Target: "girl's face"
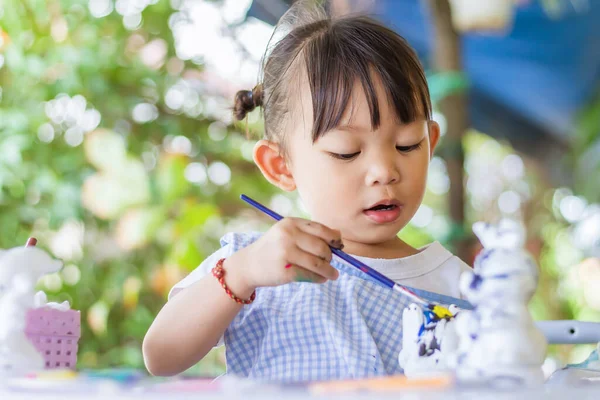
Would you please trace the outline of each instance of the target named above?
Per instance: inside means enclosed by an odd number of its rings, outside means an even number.
[[[290,124],[291,129],[286,133],[286,163],[301,198],[313,220],[341,231],[344,243],[350,252],[354,246],[358,255],[360,245],[393,245],[397,240],[397,234],[412,218],[421,204],[425,191],[429,161],[439,136],[438,124],[423,119],[407,124],[398,123],[393,110],[388,104],[385,92],[379,79],[375,79],[376,91],[380,109],[381,123],[377,130],[371,130],[371,116],[367,100],[360,84],[355,84],[351,100],[340,125],[312,143],[312,103],[309,89],[306,83],[299,99],[302,111],[291,117]]]

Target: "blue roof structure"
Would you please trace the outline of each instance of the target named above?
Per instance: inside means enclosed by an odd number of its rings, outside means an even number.
[[[598,94],[600,86],[600,0],[588,0],[586,9],[579,12],[569,7],[558,17],[550,17],[536,1],[517,8],[512,29],[503,34],[470,33],[462,36],[465,71],[470,82],[469,102],[471,122],[474,128],[498,138],[508,138],[516,148],[530,148],[543,140],[550,140],[560,144],[566,144],[573,129],[574,120],[579,109],[585,105]],[[377,0],[375,15],[407,39],[416,50],[427,69],[431,57],[432,41],[431,25],[423,2],[419,0]],[[254,0],[248,14],[274,25],[289,5],[290,1],[274,0]]]

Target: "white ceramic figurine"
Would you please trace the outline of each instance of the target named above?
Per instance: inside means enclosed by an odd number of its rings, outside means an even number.
[[[473,229],[483,245],[483,251],[476,257],[474,270],[463,273],[460,280],[460,292],[474,306],[473,310],[452,309],[453,317],[442,319],[437,318],[413,304],[403,312],[403,348],[399,357],[400,364],[408,377],[454,370],[458,378],[464,381],[485,382],[491,383],[532,384],[542,383],[544,378],[541,367],[545,358],[547,342],[544,336],[534,323],[528,310],[527,305],[536,288],[538,274],[536,264],[524,249],[525,229],[519,222],[503,219],[497,226],[479,222],[473,225]]]
[[[59,271],[63,263],[54,259],[41,249],[34,247],[19,247],[0,252],[0,375],[21,375],[44,368],[44,360],[26,336],[25,331],[26,317],[28,310],[34,306],[34,289],[39,278],[46,274]]]
[[[516,221],[505,219],[494,225],[479,222],[473,225],[473,230],[483,244],[483,249],[475,260],[474,270],[463,273],[460,280],[460,290],[463,295],[474,307],[474,311],[462,313],[455,320],[455,326],[459,339],[459,349],[454,359],[454,366],[459,379],[496,383],[503,382],[529,385],[543,383],[544,377],[541,367],[545,359],[547,344],[546,338],[536,326],[530,314],[527,306],[536,289],[538,273],[536,264],[524,248],[525,232],[523,225]]]

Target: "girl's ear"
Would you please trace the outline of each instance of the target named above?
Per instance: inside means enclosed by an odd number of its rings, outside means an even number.
[[[254,147],[253,156],[254,161],[261,171],[264,176],[269,182],[283,190],[288,191],[292,191],[296,189],[296,184],[286,161],[281,152],[280,145],[276,143],[265,140],[259,140]]]
[[[437,146],[440,136],[440,128],[438,123],[434,121],[429,121],[428,124],[429,133],[430,153],[430,158],[432,157],[436,146]]]

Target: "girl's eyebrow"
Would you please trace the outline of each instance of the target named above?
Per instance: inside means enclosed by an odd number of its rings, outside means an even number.
[[[352,133],[357,133],[372,132],[373,130],[371,126],[367,127],[358,125],[355,125],[351,123],[346,123],[338,125],[332,129],[330,130],[346,131]],[[403,128],[410,124],[408,123],[396,123],[396,124],[398,128]]]
[[[352,133],[360,133],[366,131],[371,131],[371,128],[367,128],[350,124],[340,124],[334,128],[335,130],[346,131]]]

